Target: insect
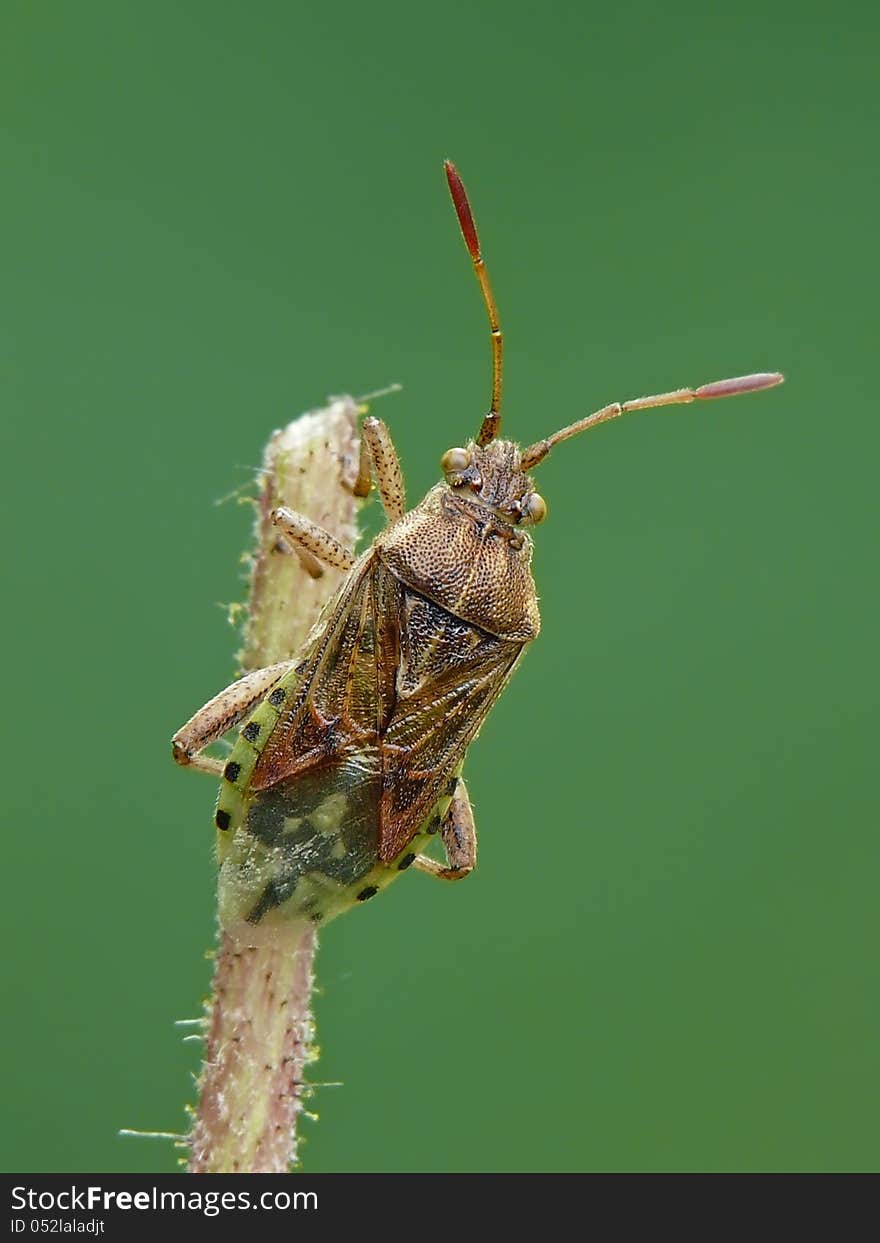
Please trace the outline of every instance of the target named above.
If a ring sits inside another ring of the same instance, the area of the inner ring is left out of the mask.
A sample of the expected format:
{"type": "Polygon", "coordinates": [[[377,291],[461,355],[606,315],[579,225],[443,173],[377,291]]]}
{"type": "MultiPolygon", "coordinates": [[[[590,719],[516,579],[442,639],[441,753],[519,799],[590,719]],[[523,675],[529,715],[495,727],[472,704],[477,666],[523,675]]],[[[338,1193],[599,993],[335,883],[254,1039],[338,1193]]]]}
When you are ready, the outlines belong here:
{"type": "Polygon", "coordinates": [[[305,645],[293,659],[247,674],[214,697],[173,737],[173,755],[178,762],[222,778],[215,816],[220,866],[219,907],[223,926],[254,940],[260,930],[283,924],[324,921],[373,897],[410,867],[453,881],[469,876],[477,861],[476,828],[462,769],[466,751],[541,626],[531,568],[531,528],[544,520],[548,511],[529,474],[558,443],[629,412],[755,392],[782,382],[779,373],[762,373],[608,405],[525,448],[500,438],[503,346],[498,314],[465,188],[453,164],[445,163],[446,179],[487,312],[492,352],[491,404],[474,439],[442,454],[442,480],[408,513],[401,470],[386,424],[370,416],[363,422],[356,495],[367,496],[374,479],[388,525],[360,557],[304,515],[279,507],[271,517],[284,542],[348,573],[305,645]],[[244,721],[227,762],[202,754],[209,744],[244,721]],[[439,834],[447,860],[442,864],[423,852],[434,834],[439,834]]]}

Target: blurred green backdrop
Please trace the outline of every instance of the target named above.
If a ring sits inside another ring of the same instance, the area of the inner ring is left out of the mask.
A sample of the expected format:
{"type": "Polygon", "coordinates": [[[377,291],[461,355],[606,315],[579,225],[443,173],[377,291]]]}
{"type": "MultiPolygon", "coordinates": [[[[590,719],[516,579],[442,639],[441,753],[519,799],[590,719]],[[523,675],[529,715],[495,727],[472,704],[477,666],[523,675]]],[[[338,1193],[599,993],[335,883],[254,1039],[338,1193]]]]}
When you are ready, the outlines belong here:
{"type": "Polygon", "coordinates": [[[198,1054],[171,1022],[198,1013],[213,939],[212,786],[170,764],[169,734],[232,673],[236,640],[218,603],[237,599],[250,513],[215,501],[244,482],[272,428],[331,393],[405,384],[379,411],[392,426],[414,500],[436,479],[439,454],[474,431],[485,404],[490,366],[482,308],[442,179],[441,158],[454,156],[473,197],[507,331],[507,431],[528,441],[607,401],[756,369],[785,369],[784,389],[733,403],[636,416],[561,448],[540,471],[551,519],[536,535],[544,631],[474,748],[467,768],[482,838],[479,874],[453,889],[412,874],[381,901],[328,927],[319,954],[319,1079],[344,1083],[319,1090],[303,1156],[305,1170],[867,1169],[876,1167],[876,568],[877,8],[866,4],[684,5],[471,3],[436,6],[83,0],[78,4],[7,2],[2,19],[2,317],[0,357],[5,477],[6,981],[4,1169],[69,1171],[174,1169],[171,1145],[116,1137],[119,1126],[181,1130],[198,1054]]]}

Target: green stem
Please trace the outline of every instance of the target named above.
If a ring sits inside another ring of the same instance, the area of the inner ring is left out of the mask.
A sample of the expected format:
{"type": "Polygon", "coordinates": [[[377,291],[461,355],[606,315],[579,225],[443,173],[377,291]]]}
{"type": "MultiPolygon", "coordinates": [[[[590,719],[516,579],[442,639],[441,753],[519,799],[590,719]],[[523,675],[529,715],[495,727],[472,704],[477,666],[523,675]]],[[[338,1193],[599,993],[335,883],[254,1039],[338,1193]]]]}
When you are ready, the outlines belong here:
{"type": "MultiPolygon", "coordinates": [[[[212,994],[207,1003],[205,1052],[191,1134],[188,1170],[195,1173],[246,1172],[285,1173],[297,1156],[296,1121],[302,1108],[304,1066],[314,1056],[311,999],[316,934],[311,928],[257,947],[243,947],[222,934],[216,955],[212,994]]],[[[324,409],[304,415],[271,437],[264,453],[244,650],[239,654],[243,672],[290,658],[300,648],[326,601],[336,592],[344,573],[326,567],[320,578],[310,577],[299,558],[280,548],[269,515],[280,504],[308,514],[350,548],[356,543],[358,502],[350,488],[357,471],[358,407],[352,398],[338,398],[324,409]]]]}

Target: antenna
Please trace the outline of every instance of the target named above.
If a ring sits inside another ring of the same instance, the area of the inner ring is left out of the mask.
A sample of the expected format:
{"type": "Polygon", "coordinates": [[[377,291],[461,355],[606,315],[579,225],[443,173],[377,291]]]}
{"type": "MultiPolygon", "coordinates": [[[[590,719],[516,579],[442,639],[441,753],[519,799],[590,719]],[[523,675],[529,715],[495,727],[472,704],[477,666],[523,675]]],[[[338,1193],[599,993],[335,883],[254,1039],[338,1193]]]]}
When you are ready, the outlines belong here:
{"type": "Polygon", "coordinates": [[[475,223],[464,185],[453,163],[446,159],[444,166],[447,180],[466,246],[471,257],[486,309],[489,322],[492,352],[493,372],[490,409],[483,420],[475,442],[483,447],[497,436],[501,425],[500,409],[502,389],[503,340],[496,305],[485,264],[482,257],[475,223]]]}
{"type": "Polygon", "coordinates": [[[672,405],[687,404],[697,400],[718,399],[754,392],[773,387],[783,382],[784,378],[780,372],[760,373],[713,382],[694,389],[685,388],[658,395],[639,398],[621,403],[616,402],[558,431],[549,437],[534,444],[523,450],[521,458],[521,468],[527,470],[539,463],[555,445],[597,425],[633,411],[672,405]]]}

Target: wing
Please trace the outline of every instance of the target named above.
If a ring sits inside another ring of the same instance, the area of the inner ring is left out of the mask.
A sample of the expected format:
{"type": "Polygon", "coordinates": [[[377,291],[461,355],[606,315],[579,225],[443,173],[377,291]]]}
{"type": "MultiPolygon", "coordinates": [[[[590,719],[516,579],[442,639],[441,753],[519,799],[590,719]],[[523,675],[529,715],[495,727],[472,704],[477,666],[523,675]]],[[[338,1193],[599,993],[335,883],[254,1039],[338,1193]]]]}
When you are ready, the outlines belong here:
{"type": "Polygon", "coordinates": [[[256,793],[274,788],[279,799],[284,787],[289,816],[316,781],[326,791],[348,791],[344,819],[358,822],[361,848],[387,862],[398,855],[428,815],[513,670],[524,644],[499,638],[461,620],[401,582],[372,551],[357,562],[308,651],[293,701],[280,715],[253,771],[249,787],[256,793]]]}
{"type": "Polygon", "coordinates": [[[413,836],[437,800],[513,670],[525,646],[519,642],[501,639],[457,618],[436,603],[400,584],[399,657],[395,681],[396,696],[393,714],[381,734],[380,749],[382,776],[378,848],[380,858],[386,862],[394,858],[413,836]]]}
{"type": "Polygon", "coordinates": [[[298,688],[287,708],[281,712],[251,776],[251,790],[258,791],[296,778],[313,768],[331,766],[345,754],[376,752],[381,730],[392,714],[394,702],[394,673],[397,665],[396,600],[386,600],[388,576],[372,553],[368,553],[354,566],[310,647],[299,673],[298,688]],[[390,608],[390,623],[385,620],[390,608]]]}
{"type": "Polygon", "coordinates": [[[397,664],[393,600],[391,628],[380,623],[386,607],[381,576],[377,577],[374,556],[369,552],[357,562],[310,637],[304,656],[285,689],[289,697],[280,710],[248,779],[246,832],[233,838],[232,850],[240,852],[226,868],[234,883],[226,883],[228,915],[257,925],[277,907],[318,919],[330,901],[335,900],[376,866],[382,780],[379,750],[380,727],[390,717],[394,699],[394,672],[397,664]]]}

